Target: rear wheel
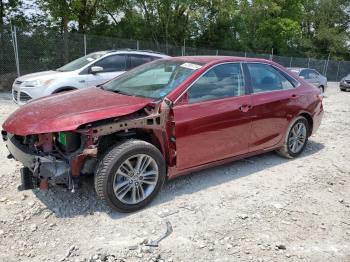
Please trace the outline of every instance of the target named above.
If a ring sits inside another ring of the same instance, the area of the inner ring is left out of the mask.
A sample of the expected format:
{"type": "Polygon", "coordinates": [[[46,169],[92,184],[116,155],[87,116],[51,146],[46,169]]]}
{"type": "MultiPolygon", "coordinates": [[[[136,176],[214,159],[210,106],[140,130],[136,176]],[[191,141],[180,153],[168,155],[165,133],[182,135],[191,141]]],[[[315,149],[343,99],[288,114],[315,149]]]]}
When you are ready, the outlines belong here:
{"type": "Polygon", "coordinates": [[[304,117],[300,116],[295,119],[294,120],[290,125],[287,131],[283,147],[276,151],[278,153],[283,156],[288,158],[292,158],[296,157],[302,153],[306,146],[308,139],[309,130],[309,126],[308,122],[304,117]]]}
{"type": "Polygon", "coordinates": [[[141,140],[127,140],[112,148],[104,157],[100,163],[95,175],[95,189],[98,196],[113,209],[122,212],[132,212],[141,209],[150,203],[159,192],[164,182],[166,174],[166,168],[164,159],[160,151],[153,145],[141,140]]]}

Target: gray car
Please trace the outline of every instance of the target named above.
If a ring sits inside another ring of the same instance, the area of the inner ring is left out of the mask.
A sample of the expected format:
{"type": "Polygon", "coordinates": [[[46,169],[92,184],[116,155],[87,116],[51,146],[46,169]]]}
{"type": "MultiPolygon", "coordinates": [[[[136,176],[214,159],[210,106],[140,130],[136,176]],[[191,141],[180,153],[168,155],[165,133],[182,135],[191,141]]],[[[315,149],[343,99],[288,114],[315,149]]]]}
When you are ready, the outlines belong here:
{"type": "Polygon", "coordinates": [[[340,84],[340,89],[341,91],[345,91],[350,90],[350,74],[347,75],[347,76],[341,79],[340,84]]]}
{"type": "Polygon", "coordinates": [[[324,93],[327,86],[327,77],[324,76],[317,71],[317,70],[309,68],[289,68],[292,72],[296,74],[300,77],[304,79],[306,81],[321,89],[322,93],[323,91],[324,93]]]}

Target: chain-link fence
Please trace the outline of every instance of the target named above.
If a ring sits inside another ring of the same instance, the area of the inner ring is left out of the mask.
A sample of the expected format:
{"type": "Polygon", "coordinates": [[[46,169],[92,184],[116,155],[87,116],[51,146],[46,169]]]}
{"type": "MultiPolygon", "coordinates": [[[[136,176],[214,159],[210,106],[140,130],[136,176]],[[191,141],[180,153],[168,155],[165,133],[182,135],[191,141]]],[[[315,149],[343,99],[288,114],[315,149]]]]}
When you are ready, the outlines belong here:
{"type": "Polygon", "coordinates": [[[133,40],[110,37],[90,35],[86,35],[75,33],[67,33],[63,36],[55,30],[46,28],[20,28],[5,26],[0,31],[0,89],[10,88],[13,79],[19,75],[58,68],[68,62],[84,55],[95,51],[115,49],[123,49],[127,48],[131,49],[150,50],[166,53],[171,56],[192,55],[215,55],[238,56],[253,57],[269,59],[281,64],[286,67],[302,67],[313,68],[326,75],[329,81],[339,81],[341,78],[350,73],[350,61],[336,61],[327,59],[323,60],[308,58],[304,58],[277,56],[247,52],[239,52],[227,50],[219,50],[199,48],[194,48],[186,46],[178,46],[143,40],[133,40]]]}

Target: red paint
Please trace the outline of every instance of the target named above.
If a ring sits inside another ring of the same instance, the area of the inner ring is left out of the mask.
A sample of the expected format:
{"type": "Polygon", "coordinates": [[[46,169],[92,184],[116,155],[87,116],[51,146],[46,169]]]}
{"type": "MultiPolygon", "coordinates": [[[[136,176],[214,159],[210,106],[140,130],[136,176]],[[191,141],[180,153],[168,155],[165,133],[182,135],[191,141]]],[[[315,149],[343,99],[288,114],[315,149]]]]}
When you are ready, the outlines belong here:
{"type": "Polygon", "coordinates": [[[15,111],[3,124],[3,129],[10,133],[25,136],[24,135],[73,130],[84,124],[96,121],[103,119],[116,117],[126,115],[134,112],[142,108],[152,101],[151,99],[122,95],[103,90],[99,88],[89,88],[83,90],[73,91],[46,97],[27,104],[15,111]]]}
{"type": "MultiPolygon", "coordinates": [[[[167,160],[169,173],[169,177],[173,177],[234,160],[279,148],[283,143],[286,130],[291,120],[301,114],[307,114],[313,121],[312,133],[318,129],[323,115],[323,108],[319,90],[298,77],[294,76],[300,83],[299,87],[290,90],[274,91],[256,94],[250,94],[250,85],[248,80],[246,88],[249,94],[242,96],[189,104],[186,88],[208,69],[217,64],[228,62],[260,62],[270,64],[279,68],[287,74],[292,75],[289,71],[277,64],[268,60],[248,58],[214,56],[216,57],[183,57],[166,59],[203,64],[203,66],[166,96],[174,103],[168,117],[168,122],[162,131],[154,130],[155,136],[159,141],[162,152],[167,160]]],[[[7,132],[22,135],[74,130],[81,125],[99,120],[124,116],[141,109],[153,101],[149,99],[119,95],[96,88],[92,88],[81,91],[75,91],[41,99],[28,104],[19,109],[7,119],[3,126],[7,132]]],[[[73,163],[74,175],[78,174],[81,162],[77,157],[77,162],[73,163]]]]}

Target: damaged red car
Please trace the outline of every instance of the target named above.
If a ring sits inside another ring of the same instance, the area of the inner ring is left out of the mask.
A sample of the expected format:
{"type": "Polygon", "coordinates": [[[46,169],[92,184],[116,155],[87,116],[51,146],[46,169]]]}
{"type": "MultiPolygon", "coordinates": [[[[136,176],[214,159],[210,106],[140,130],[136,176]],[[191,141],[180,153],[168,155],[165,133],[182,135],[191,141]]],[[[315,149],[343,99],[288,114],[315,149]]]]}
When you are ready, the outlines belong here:
{"type": "Polygon", "coordinates": [[[14,112],[3,124],[2,136],[12,157],[24,164],[21,173],[23,190],[38,187],[45,188],[58,185],[63,185],[74,191],[79,185],[79,180],[86,175],[93,174],[97,195],[113,209],[123,212],[131,212],[144,207],[151,202],[159,192],[165,180],[205,168],[273,150],[286,157],[293,158],[302,153],[310,136],[318,129],[323,115],[322,96],[320,91],[277,64],[267,60],[217,56],[213,57],[189,57],[167,58],[143,65],[97,87],[54,95],[33,101],[14,112]]]}

